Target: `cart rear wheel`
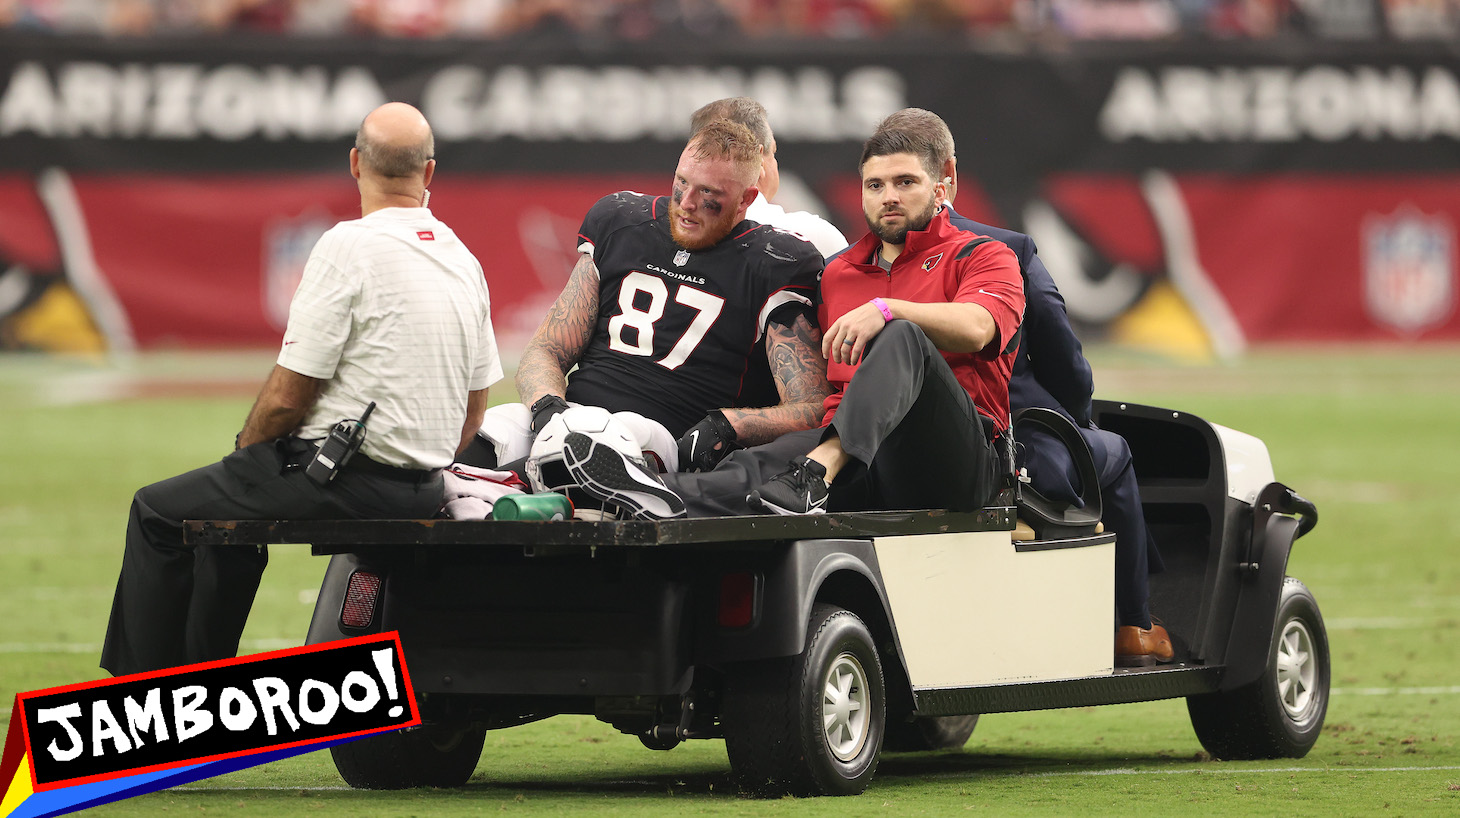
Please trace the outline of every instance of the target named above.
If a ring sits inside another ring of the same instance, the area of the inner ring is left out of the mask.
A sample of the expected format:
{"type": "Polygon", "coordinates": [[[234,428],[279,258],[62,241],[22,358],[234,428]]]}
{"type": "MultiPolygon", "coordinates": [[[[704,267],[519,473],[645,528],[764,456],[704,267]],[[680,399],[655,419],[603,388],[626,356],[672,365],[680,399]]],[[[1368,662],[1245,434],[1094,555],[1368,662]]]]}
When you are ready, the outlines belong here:
{"type": "Polygon", "coordinates": [[[472,775],[480,759],[485,739],[485,727],[471,724],[433,723],[414,729],[388,732],[332,747],[331,752],[336,768],[347,784],[356,789],[402,789],[420,787],[452,788],[464,785],[472,775]]]}
{"type": "Polygon", "coordinates": [[[918,717],[909,722],[888,725],[884,749],[896,752],[918,752],[960,748],[964,746],[976,727],[979,715],[965,715],[932,717],[928,716],[918,717]]]}

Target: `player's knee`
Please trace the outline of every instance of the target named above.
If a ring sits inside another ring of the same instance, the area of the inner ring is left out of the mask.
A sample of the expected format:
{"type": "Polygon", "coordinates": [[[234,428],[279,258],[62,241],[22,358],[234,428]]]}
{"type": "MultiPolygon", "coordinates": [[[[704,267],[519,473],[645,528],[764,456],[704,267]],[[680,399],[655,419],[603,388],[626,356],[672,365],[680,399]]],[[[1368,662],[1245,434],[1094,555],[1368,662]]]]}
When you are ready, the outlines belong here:
{"type": "Polygon", "coordinates": [[[486,411],[478,436],[492,448],[497,463],[506,463],[528,457],[532,441],[530,409],[520,403],[511,403],[492,407],[486,411]]]}

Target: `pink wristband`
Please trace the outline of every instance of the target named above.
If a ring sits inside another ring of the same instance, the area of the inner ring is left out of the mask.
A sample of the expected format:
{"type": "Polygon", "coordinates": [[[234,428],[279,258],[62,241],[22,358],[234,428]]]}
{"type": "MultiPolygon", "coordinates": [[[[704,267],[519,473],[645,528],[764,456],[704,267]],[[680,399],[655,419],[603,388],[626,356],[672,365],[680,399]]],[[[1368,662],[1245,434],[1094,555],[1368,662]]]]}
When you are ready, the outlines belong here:
{"type": "Polygon", "coordinates": [[[876,307],[883,315],[885,322],[890,322],[894,317],[889,307],[884,300],[878,297],[870,300],[870,303],[876,307]]]}

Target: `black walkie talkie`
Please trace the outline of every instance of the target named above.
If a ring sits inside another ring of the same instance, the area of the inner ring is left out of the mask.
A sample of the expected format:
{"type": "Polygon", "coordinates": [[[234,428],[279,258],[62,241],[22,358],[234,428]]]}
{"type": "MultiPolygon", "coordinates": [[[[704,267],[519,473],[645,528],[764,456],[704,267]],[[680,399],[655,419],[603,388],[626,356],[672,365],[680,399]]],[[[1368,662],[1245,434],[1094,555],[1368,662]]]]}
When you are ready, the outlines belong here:
{"type": "Polygon", "coordinates": [[[376,404],[372,400],[359,419],[342,420],[334,426],[305,470],[306,475],[321,485],[326,485],[332,481],[360,447],[366,435],[366,423],[376,404]]]}

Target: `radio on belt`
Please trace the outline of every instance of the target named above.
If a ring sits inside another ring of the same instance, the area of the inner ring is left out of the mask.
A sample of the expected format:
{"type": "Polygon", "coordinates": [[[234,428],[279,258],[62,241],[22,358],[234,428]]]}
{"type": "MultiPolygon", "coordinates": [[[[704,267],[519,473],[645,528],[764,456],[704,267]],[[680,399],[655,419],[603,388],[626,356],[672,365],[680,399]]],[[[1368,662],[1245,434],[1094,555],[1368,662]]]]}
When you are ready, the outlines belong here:
{"type": "Polygon", "coordinates": [[[316,454],[306,467],[306,475],[321,485],[326,485],[332,481],[360,447],[366,435],[366,423],[376,404],[372,400],[359,419],[349,419],[338,422],[320,446],[316,454]]]}

